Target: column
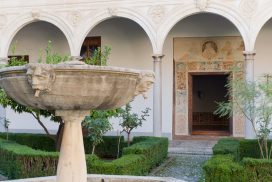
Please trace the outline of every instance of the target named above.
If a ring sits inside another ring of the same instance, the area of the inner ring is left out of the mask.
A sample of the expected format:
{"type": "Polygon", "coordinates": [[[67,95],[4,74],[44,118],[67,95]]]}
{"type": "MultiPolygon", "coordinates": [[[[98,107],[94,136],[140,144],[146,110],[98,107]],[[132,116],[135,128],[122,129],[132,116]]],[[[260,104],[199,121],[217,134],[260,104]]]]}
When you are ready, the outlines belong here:
{"type": "MultiPolygon", "coordinates": [[[[245,62],[245,72],[246,80],[249,82],[253,82],[254,80],[254,60],[256,53],[255,51],[244,51],[243,54],[244,54],[245,62]]],[[[253,129],[251,122],[247,119],[245,121],[245,138],[247,139],[251,139],[256,138],[256,136],[253,129]]]]}
{"type": "Polygon", "coordinates": [[[161,66],[162,58],[165,56],[161,54],[156,54],[152,56],[154,61],[153,67],[155,75],[155,81],[153,89],[153,135],[157,137],[161,137],[162,135],[162,86],[161,88],[162,82],[161,66]]]}
{"type": "Polygon", "coordinates": [[[90,111],[88,110],[57,110],[56,113],[57,116],[61,116],[65,124],[64,127],[64,131],[61,146],[58,165],[57,170],[57,182],[87,182],[87,170],[85,156],[81,123],[85,117],[85,116],[89,115],[90,111]]]}

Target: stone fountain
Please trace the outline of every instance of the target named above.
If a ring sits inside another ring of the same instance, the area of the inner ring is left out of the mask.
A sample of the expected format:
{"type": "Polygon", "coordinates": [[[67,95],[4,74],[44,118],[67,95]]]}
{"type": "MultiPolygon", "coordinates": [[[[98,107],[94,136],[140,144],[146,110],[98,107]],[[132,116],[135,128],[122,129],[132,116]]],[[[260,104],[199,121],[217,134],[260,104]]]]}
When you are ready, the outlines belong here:
{"type": "Polygon", "coordinates": [[[81,123],[85,116],[89,115],[91,109],[101,110],[110,109],[121,107],[133,99],[137,95],[146,93],[152,85],[154,81],[154,73],[151,71],[141,71],[114,67],[96,66],[87,65],[79,61],[76,60],[54,65],[44,64],[30,64],[23,66],[9,67],[0,69],[0,85],[12,99],[21,104],[30,107],[55,111],[56,116],[61,116],[65,123],[62,143],[57,171],[57,182],[87,182],[87,173],[81,123]]]}

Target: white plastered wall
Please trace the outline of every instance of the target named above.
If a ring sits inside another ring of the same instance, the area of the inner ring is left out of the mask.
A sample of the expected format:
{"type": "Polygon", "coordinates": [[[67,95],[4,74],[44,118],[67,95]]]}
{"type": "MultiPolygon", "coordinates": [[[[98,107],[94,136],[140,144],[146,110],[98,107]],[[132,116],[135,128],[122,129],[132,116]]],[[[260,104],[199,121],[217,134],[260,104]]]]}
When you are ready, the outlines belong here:
{"type": "Polygon", "coordinates": [[[254,64],[254,74],[255,78],[262,76],[262,75],[267,73],[272,74],[272,29],[272,20],[270,19],[262,28],[257,38],[255,46],[256,54],[256,58],[254,64]]]}

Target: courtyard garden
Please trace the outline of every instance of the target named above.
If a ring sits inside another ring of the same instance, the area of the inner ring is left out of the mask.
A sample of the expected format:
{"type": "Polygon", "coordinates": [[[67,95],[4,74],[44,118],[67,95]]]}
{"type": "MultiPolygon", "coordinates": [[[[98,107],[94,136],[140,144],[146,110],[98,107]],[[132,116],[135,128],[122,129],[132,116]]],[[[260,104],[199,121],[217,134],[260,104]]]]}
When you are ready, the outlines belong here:
{"type": "MultiPolygon", "coordinates": [[[[121,137],[120,142],[120,156],[117,157],[118,153],[119,137],[113,136],[103,136],[103,142],[97,145],[95,152],[95,154],[92,154],[92,143],[89,142],[87,138],[84,138],[84,145],[86,153],[86,160],[88,173],[93,174],[108,174],[131,175],[147,175],[151,169],[162,163],[167,156],[168,144],[168,138],[144,137],[134,137],[129,147],[127,147],[127,142],[124,141],[124,137],[121,137]]],[[[56,175],[59,153],[55,149],[55,141],[45,135],[39,134],[9,134],[9,140],[6,140],[6,133],[0,133],[0,171],[10,179],[16,179],[34,177],[56,175]]]]}

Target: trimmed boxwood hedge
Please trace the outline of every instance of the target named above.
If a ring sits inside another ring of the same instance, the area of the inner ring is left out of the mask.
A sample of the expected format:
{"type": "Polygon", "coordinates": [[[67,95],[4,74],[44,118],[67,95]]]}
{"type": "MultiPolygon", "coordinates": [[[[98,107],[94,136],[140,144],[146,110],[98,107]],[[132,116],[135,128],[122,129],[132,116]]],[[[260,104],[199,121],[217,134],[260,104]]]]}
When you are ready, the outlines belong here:
{"type": "Polygon", "coordinates": [[[235,158],[235,160],[239,160],[240,156],[239,155],[239,140],[231,138],[224,138],[216,142],[218,143],[214,145],[213,150],[213,154],[215,155],[220,154],[224,155],[225,154],[232,154],[235,158]]]}
{"type": "Polygon", "coordinates": [[[228,154],[226,155],[214,155],[211,159],[207,161],[203,168],[204,168],[205,172],[205,181],[212,182],[239,182],[244,180],[244,175],[243,177],[244,172],[244,168],[242,166],[235,162],[235,158],[232,154],[228,154]]]}
{"type": "MultiPolygon", "coordinates": [[[[55,151],[55,141],[51,138],[44,134],[40,134],[20,133],[10,133],[9,136],[9,140],[15,141],[16,143],[29,146],[31,148],[46,151],[55,151]]],[[[117,152],[117,148],[119,137],[115,136],[103,136],[103,142],[98,145],[95,150],[95,154],[103,158],[116,158],[117,152]]],[[[88,140],[85,136],[84,141],[84,146],[86,154],[90,154],[92,150],[92,143],[88,141],[88,140]]],[[[122,148],[126,145],[123,136],[121,136],[120,141],[120,152],[122,155],[122,148]]],[[[6,134],[4,133],[0,133],[0,138],[6,139],[6,134]]]]}
{"type": "MultiPolygon", "coordinates": [[[[124,148],[123,156],[115,160],[109,161],[100,160],[96,155],[86,155],[87,169],[88,173],[101,174],[108,174],[145,175],[156,165],[162,162],[167,157],[168,142],[168,138],[144,137],[134,137],[133,143],[130,147],[124,148]]],[[[12,141],[8,141],[0,138],[0,169],[5,175],[11,179],[34,177],[55,175],[56,173],[58,158],[58,153],[38,150],[33,149],[28,146],[19,144],[12,141]]]]}
{"type": "Polygon", "coordinates": [[[7,141],[0,138],[0,169],[7,177],[11,179],[24,178],[40,176],[48,176],[55,175],[58,159],[58,153],[54,152],[45,152],[40,150],[36,150],[24,145],[21,145],[11,141],[7,141]]]}
{"type": "Polygon", "coordinates": [[[129,147],[127,147],[123,149],[123,153],[124,155],[133,154],[141,154],[143,155],[148,159],[146,160],[147,164],[146,164],[149,169],[154,167],[160,163],[167,157],[168,149],[168,138],[159,138],[159,139],[156,137],[134,137],[133,142],[135,143],[129,147]]]}
{"type": "MultiPolygon", "coordinates": [[[[265,182],[272,181],[272,160],[262,159],[258,159],[260,155],[257,140],[249,140],[243,139],[237,140],[239,139],[228,138],[230,139],[222,139],[213,147],[214,156],[204,164],[203,168],[205,173],[205,181],[210,182],[257,182],[265,182]]],[[[269,145],[272,143],[269,141],[269,145]]]]}
{"type": "MultiPolygon", "coordinates": [[[[36,149],[46,151],[55,151],[55,141],[51,138],[44,134],[38,134],[20,133],[9,133],[9,140],[15,141],[17,143],[22,145],[26,145],[33,149],[36,149]]],[[[6,133],[0,133],[0,138],[6,139],[6,133]]]]}
{"type": "Polygon", "coordinates": [[[145,163],[146,159],[144,155],[137,155],[131,154],[129,155],[125,155],[120,158],[117,159],[112,161],[94,160],[87,159],[88,174],[89,173],[96,174],[109,174],[128,175],[142,175],[146,174],[149,170],[149,168],[147,168],[145,163]]]}

